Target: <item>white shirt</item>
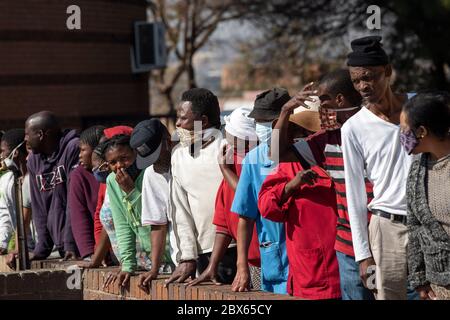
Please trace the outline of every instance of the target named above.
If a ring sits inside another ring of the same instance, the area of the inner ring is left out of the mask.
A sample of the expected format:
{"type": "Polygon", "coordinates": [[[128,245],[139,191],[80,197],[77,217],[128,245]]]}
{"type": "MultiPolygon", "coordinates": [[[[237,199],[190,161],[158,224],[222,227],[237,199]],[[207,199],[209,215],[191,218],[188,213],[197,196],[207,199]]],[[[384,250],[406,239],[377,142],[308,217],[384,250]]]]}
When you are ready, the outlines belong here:
{"type": "Polygon", "coordinates": [[[400,142],[400,126],[383,120],[364,107],[345,123],[341,130],[345,175],[348,210],[356,262],[371,257],[368,238],[367,203],[367,197],[364,179],[364,169],[366,168],[367,175],[373,186],[374,197],[368,206],[369,210],[378,209],[393,214],[406,215],[406,183],[412,159],[406,152],[400,142]]]}
{"type": "Polygon", "coordinates": [[[162,174],[155,172],[153,165],[145,169],[142,187],[142,211],[141,218],[143,226],[150,225],[162,225],[167,224],[168,220],[167,218],[170,206],[170,189],[171,173],[166,173],[162,174]]]}
{"type": "MultiPolygon", "coordinates": [[[[221,134],[217,134],[215,140],[203,149],[201,149],[198,156],[194,157],[190,155],[190,147],[183,147],[179,144],[173,151],[171,160],[172,164],[172,174],[173,178],[172,185],[173,215],[173,231],[176,238],[176,246],[181,249],[176,258],[176,262],[197,259],[200,254],[207,253],[212,251],[215,237],[215,227],[212,222],[215,210],[215,202],[218,189],[223,177],[218,164],[218,155],[224,142],[222,138],[221,134]]],[[[210,132],[205,132],[205,137],[206,135],[210,132]]]]}

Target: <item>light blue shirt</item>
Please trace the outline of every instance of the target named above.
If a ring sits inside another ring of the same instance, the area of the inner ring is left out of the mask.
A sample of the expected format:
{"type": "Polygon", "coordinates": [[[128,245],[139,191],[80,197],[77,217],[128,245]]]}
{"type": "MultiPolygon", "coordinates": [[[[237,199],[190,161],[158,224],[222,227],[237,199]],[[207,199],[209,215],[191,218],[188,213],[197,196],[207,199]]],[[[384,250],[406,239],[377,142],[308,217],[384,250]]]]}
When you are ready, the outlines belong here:
{"type": "Polygon", "coordinates": [[[270,172],[275,168],[275,163],[268,157],[269,146],[264,143],[250,151],[242,162],[242,169],[231,210],[233,212],[242,216],[256,220],[256,225],[260,247],[261,259],[261,270],[262,290],[282,294],[287,294],[288,262],[286,247],[285,228],[283,223],[273,222],[262,217],[258,209],[258,195],[264,181],[270,172]]]}

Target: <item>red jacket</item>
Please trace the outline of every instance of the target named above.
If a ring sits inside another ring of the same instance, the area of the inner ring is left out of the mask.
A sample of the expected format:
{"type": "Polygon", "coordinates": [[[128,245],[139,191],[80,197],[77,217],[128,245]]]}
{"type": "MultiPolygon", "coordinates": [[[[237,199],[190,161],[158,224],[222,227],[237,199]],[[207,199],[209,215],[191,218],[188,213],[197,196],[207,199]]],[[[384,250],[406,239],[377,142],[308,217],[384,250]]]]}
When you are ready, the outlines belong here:
{"type": "Polygon", "coordinates": [[[319,175],[318,181],[311,186],[305,185],[299,188],[285,203],[280,205],[280,200],[286,184],[295,177],[296,173],[303,169],[299,163],[281,163],[275,173],[267,177],[260,191],[258,205],[260,211],[263,217],[273,221],[286,223],[286,241],[289,264],[288,294],[307,299],[336,299],[341,297],[338,264],[334,247],[336,235],[336,224],[337,218],[335,190],[331,179],[324,170],[317,166],[310,168],[319,175]]]}
{"type": "Polygon", "coordinates": [[[106,184],[102,183],[100,183],[100,185],[98,193],[98,198],[96,208],[94,215],[94,234],[96,247],[100,239],[100,236],[102,232],[103,228],[100,218],[100,211],[102,207],[104,201],[106,190],[106,184]]]}

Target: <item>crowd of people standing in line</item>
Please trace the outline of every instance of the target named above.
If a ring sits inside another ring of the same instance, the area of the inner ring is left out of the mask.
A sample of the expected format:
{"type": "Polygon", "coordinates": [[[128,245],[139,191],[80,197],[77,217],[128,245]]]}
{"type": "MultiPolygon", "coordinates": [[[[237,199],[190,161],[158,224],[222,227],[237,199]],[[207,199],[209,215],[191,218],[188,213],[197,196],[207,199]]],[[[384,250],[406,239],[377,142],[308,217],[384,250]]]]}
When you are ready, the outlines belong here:
{"type": "Polygon", "coordinates": [[[16,210],[13,168],[22,175],[23,215],[31,260],[45,259],[56,252],[65,260],[76,259],[81,267],[117,266],[117,272],[110,272],[104,286],[125,286],[134,273],[141,271],[139,287],[148,293],[150,282],[161,274],[171,275],[165,283],[177,282],[192,286],[205,282],[230,284],[233,291],[261,290],[316,300],[332,299],[359,300],[450,299],[450,102],[450,94],[438,91],[395,93],[391,86],[392,67],[379,37],[369,36],[352,41],[346,69],[334,70],[291,97],[286,89],[274,88],[257,95],[253,109],[237,108],[222,123],[218,98],[208,89],[197,88],[184,91],[177,109],[176,130],[172,135],[158,119],[144,120],[135,126],[92,126],[79,134],[74,130],[62,130],[54,113],[44,111],[31,115],[23,128],[9,130],[1,136],[0,209],[0,254],[8,254],[12,266],[17,255],[16,210]]]}

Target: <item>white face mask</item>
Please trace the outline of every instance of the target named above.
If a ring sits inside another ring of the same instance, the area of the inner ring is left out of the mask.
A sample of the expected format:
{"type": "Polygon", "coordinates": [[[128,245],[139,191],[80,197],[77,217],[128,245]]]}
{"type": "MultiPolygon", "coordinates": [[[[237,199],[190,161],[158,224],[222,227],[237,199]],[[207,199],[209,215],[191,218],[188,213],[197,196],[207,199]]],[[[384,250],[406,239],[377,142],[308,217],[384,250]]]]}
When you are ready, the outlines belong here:
{"type": "Polygon", "coordinates": [[[263,143],[270,143],[272,131],[272,122],[266,122],[262,123],[256,123],[256,133],[260,142],[263,143]]]}
{"type": "Polygon", "coordinates": [[[176,132],[179,138],[180,144],[184,147],[186,147],[192,144],[199,139],[201,139],[201,132],[196,133],[195,135],[195,131],[191,131],[180,127],[176,129],[176,132]]]}
{"type": "Polygon", "coordinates": [[[17,166],[13,160],[12,158],[13,158],[15,151],[21,147],[25,142],[26,141],[24,141],[14,148],[6,158],[2,160],[1,167],[0,171],[5,171],[10,169],[11,168],[17,168],[17,166]]]}

